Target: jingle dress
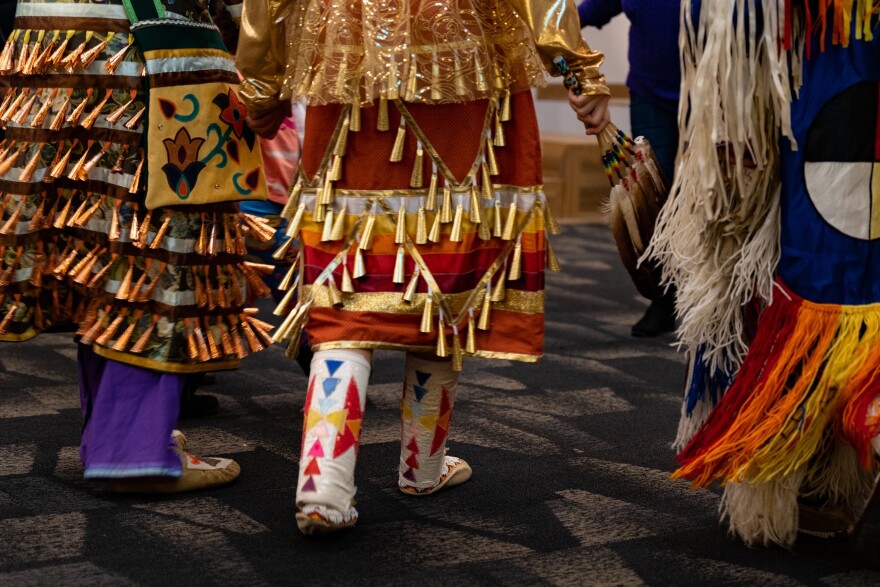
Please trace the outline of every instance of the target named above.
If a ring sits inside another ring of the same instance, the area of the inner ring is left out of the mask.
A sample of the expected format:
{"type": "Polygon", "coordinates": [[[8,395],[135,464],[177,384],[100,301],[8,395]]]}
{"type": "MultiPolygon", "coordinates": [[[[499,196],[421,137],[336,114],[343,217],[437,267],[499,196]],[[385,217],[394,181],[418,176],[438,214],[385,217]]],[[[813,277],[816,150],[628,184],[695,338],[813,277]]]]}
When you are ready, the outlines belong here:
{"type": "MultiPolygon", "coordinates": [[[[160,430],[175,424],[182,378],[168,375],[234,368],[242,357],[269,344],[268,326],[244,310],[245,282],[259,283],[258,269],[243,262],[244,232],[271,233],[256,219],[240,216],[234,203],[146,210],[147,152],[152,151],[178,197],[197,181],[198,173],[218,163],[198,156],[223,150],[228,158],[248,141],[235,123],[244,113],[231,90],[216,103],[201,105],[201,115],[215,117],[218,129],[227,129],[225,143],[185,134],[147,146],[145,124],[163,124],[149,112],[144,57],[135,40],[129,18],[121,2],[63,2],[19,0],[14,29],[0,55],[0,72],[11,84],[0,102],[0,122],[7,130],[0,148],[0,260],[0,341],[24,341],[56,323],[73,321],[80,346],[80,380],[86,424],[82,440],[87,476],[179,473],[180,463],[165,450],[170,429],[158,434],[151,415],[162,413],[160,430]],[[119,459],[119,451],[159,434],[153,456],[119,459]],[[97,393],[103,375],[115,382],[107,393],[97,393]],[[88,466],[89,438],[100,453],[88,466]],[[117,417],[116,438],[101,437],[117,417]],[[142,417],[118,421],[120,410],[142,417]]],[[[207,12],[197,0],[177,0],[164,16],[206,31],[213,27],[207,12]]],[[[214,79],[237,83],[233,62],[213,47],[214,79]]],[[[184,55],[175,65],[184,72],[191,64],[184,55]]],[[[220,191],[234,189],[230,184],[214,186],[220,191]]]]}
{"type": "MultiPolygon", "coordinates": [[[[3,263],[0,283],[2,299],[0,340],[27,340],[57,319],[74,318],[83,344],[93,344],[97,353],[123,362],[169,372],[193,372],[235,367],[237,360],[266,343],[265,329],[245,314],[241,291],[254,269],[241,263],[242,232],[235,206],[226,204],[198,209],[181,208],[147,211],[144,204],[144,135],[145,107],[144,66],[122,4],[20,1],[14,30],[3,52],[0,73],[9,76],[12,86],[3,98],[0,119],[8,131],[0,160],[0,188],[5,203],[2,224],[3,263]]],[[[168,151],[170,165],[186,168],[200,140],[181,136],[174,142],[149,147],[168,151]]],[[[177,3],[174,9],[207,23],[196,2],[177,3]]]]}
{"type": "Polygon", "coordinates": [[[530,88],[543,80],[555,57],[564,56],[588,94],[608,94],[598,68],[603,56],[589,49],[580,35],[576,9],[567,1],[537,2],[509,0],[382,3],[372,1],[329,0],[303,3],[245,2],[237,64],[243,74],[242,97],[252,114],[263,112],[284,99],[306,98],[308,107],[300,175],[285,210],[289,236],[300,236],[303,250],[283,287],[289,294],[276,311],[286,318],[274,335],[295,350],[304,325],[313,349],[394,349],[450,355],[457,370],[464,355],[536,362],[543,352],[544,269],[559,269],[545,234],[557,231],[542,191],[541,156],[538,129],[530,88]]]}

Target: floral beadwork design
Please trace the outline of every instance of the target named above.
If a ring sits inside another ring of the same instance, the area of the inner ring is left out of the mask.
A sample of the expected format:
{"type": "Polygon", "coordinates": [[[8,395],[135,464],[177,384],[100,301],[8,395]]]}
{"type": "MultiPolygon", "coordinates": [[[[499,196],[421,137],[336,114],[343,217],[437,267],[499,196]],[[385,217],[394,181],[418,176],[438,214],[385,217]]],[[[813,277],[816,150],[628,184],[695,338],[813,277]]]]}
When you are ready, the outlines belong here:
{"type": "Polygon", "coordinates": [[[194,189],[199,175],[207,165],[198,159],[200,150],[206,139],[198,138],[191,138],[186,128],[181,128],[173,139],[167,139],[163,141],[166,149],[168,161],[162,168],[167,178],[169,185],[181,200],[186,200],[194,189]]]}
{"type": "MultiPolygon", "coordinates": [[[[222,92],[215,94],[210,103],[219,110],[214,116],[215,120],[206,127],[206,138],[192,136],[185,126],[181,126],[174,137],[162,140],[166,149],[167,161],[162,167],[169,186],[181,201],[187,200],[193,192],[200,175],[208,166],[223,170],[231,161],[238,166],[242,160],[242,141],[250,153],[256,148],[256,134],[244,123],[248,112],[231,87],[222,92]],[[202,154],[204,146],[207,152],[202,154]]],[[[181,97],[179,105],[164,97],[160,102],[160,111],[165,118],[180,123],[190,122],[200,113],[202,103],[197,95],[189,93],[181,97]],[[179,106],[184,103],[189,103],[188,113],[184,114],[179,106]]],[[[241,173],[237,172],[230,175],[233,188],[242,196],[250,195],[259,185],[260,171],[259,167],[241,173]]]]}

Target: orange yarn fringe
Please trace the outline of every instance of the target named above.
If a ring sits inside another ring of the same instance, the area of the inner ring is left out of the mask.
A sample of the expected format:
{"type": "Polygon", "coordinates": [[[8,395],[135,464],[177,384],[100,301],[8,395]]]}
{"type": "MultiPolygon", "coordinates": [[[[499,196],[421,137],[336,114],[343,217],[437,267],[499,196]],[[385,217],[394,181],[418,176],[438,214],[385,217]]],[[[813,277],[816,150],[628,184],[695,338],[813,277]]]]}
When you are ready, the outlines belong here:
{"type": "Polygon", "coordinates": [[[682,464],[672,477],[690,479],[694,486],[707,486],[717,478],[723,482],[737,482],[747,479],[754,484],[780,479],[805,467],[822,467],[822,462],[811,462],[821,452],[829,434],[853,444],[865,469],[871,466],[873,455],[870,441],[880,430],[878,418],[867,421],[868,408],[880,391],[880,304],[861,306],[843,306],[808,302],[785,290],[761,316],[756,338],[729,391],[713,411],[700,431],[677,457],[682,464]]]}
{"type": "MultiPolygon", "coordinates": [[[[877,16],[880,11],[877,0],[818,0],[816,15],[812,13],[810,6],[812,2],[808,0],[804,2],[805,10],[806,27],[809,35],[819,34],[820,51],[826,51],[826,35],[830,21],[832,29],[832,44],[849,47],[852,32],[854,29],[856,40],[873,41],[873,26],[877,24],[877,16]],[[852,26],[855,19],[855,27],[852,26]]],[[[791,0],[786,1],[786,18],[790,26],[791,0]]],[[[786,36],[786,48],[790,49],[790,36],[786,36]]]]}

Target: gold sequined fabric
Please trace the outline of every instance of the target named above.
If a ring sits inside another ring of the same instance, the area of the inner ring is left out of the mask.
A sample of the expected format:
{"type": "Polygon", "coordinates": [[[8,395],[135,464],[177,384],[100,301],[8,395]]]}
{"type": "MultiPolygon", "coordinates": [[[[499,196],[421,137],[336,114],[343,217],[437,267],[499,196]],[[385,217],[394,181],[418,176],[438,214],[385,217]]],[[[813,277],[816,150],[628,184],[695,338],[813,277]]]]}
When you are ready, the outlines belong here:
{"type": "Polygon", "coordinates": [[[258,110],[271,105],[277,97],[306,98],[311,105],[334,103],[369,103],[381,98],[427,103],[451,103],[493,98],[543,83],[546,71],[556,75],[551,60],[562,55],[589,94],[608,94],[599,68],[604,56],[590,49],[582,38],[573,0],[311,0],[245,0],[238,64],[246,79],[243,91],[246,101],[258,110]]]}

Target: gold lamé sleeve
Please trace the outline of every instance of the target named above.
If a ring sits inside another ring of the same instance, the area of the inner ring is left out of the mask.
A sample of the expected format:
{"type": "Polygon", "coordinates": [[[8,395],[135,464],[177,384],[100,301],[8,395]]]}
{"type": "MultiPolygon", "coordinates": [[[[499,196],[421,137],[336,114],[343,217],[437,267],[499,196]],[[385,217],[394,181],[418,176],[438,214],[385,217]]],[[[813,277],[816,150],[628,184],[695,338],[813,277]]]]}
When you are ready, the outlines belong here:
{"type": "Polygon", "coordinates": [[[506,0],[516,11],[531,30],[539,53],[546,69],[553,75],[560,75],[553,65],[553,59],[557,56],[563,56],[572,71],[581,82],[585,94],[611,94],[599,69],[605,57],[601,52],[591,50],[581,35],[577,9],[573,0],[506,0]]]}
{"type": "Polygon", "coordinates": [[[243,79],[240,88],[240,96],[251,114],[257,116],[271,109],[278,104],[285,67],[284,34],[284,21],[288,0],[244,0],[241,15],[240,33],[236,58],[236,64],[243,79]]]}

